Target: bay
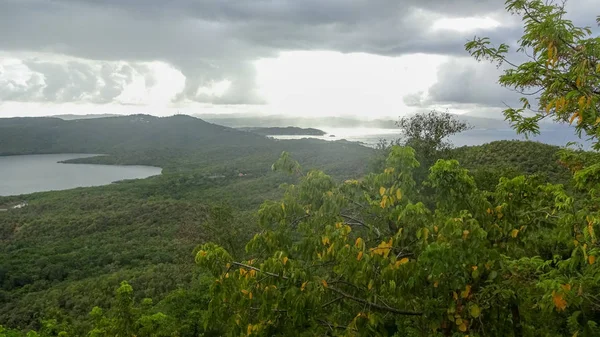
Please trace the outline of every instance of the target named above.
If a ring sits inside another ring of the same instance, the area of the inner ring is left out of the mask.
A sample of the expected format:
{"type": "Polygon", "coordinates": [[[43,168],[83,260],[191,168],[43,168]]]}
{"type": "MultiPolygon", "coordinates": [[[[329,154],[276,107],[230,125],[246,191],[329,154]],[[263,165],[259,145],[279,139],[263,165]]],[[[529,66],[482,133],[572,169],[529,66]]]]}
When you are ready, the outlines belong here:
{"type": "Polygon", "coordinates": [[[63,190],[81,187],[99,186],[109,184],[116,181],[130,179],[140,179],[161,174],[162,169],[157,167],[143,166],[130,166],[58,163],[65,160],[97,156],[93,154],[50,154],[46,155],[25,155],[0,157],[0,196],[18,195],[44,191],[63,190]]]}

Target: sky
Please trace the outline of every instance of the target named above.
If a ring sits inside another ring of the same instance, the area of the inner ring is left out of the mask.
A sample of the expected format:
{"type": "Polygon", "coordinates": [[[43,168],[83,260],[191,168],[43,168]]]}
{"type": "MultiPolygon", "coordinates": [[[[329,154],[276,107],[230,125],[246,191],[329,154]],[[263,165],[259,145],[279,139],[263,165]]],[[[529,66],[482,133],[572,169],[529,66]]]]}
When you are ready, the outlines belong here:
{"type": "MultiPolygon", "coordinates": [[[[162,116],[176,114],[278,114],[294,116],[352,116],[370,119],[396,116],[433,109],[500,118],[504,104],[517,105],[518,95],[497,85],[499,69],[488,63],[477,63],[464,49],[464,43],[477,35],[514,45],[522,34],[522,22],[505,12],[503,0],[261,0],[0,0],[0,117],[64,114],[121,114],[144,113],[162,116]]],[[[594,26],[597,13],[597,0],[572,0],[566,5],[569,16],[577,25],[594,26]]]]}

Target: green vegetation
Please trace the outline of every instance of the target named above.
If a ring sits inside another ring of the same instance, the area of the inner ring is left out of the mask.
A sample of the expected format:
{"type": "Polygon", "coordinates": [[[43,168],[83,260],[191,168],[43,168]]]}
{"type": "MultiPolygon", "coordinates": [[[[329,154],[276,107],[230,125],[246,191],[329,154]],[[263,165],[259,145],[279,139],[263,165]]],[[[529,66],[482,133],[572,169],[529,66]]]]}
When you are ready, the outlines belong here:
{"type": "MultiPolygon", "coordinates": [[[[600,135],[599,121],[600,117],[600,38],[592,36],[592,30],[588,27],[577,27],[566,18],[565,3],[559,4],[553,1],[525,0],[507,0],[506,5],[507,11],[522,18],[525,31],[519,42],[517,52],[526,56],[528,61],[521,64],[514,63],[507,57],[509,46],[503,43],[495,47],[488,38],[475,38],[464,46],[478,60],[487,60],[500,66],[508,66],[498,80],[502,86],[512,89],[522,94],[522,108],[509,108],[504,111],[506,119],[512,123],[519,134],[539,133],[539,121],[546,118],[551,118],[555,121],[572,123],[577,120],[576,129],[579,135],[586,135],[597,140],[600,135]],[[539,95],[539,99],[533,99],[539,95]]],[[[600,149],[600,143],[596,142],[594,149],[600,149]]],[[[600,26],[600,15],[596,19],[600,26]]]]}
{"type": "MultiPolygon", "coordinates": [[[[429,142],[413,142],[428,137],[421,132],[410,134],[404,145],[381,146],[371,173],[364,175],[365,159],[374,152],[348,142],[278,142],[226,128],[200,136],[178,123],[200,127],[207,123],[184,117],[152,121],[129,125],[132,139],[120,131],[122,118],[84,121],[105,123],[110,140],[86,140],[75,131],[60,134],[48,129],[47,122],[62,130],[79,129],[53,120],[14,120],[2,132],[30,134],[37,129],[48,143],[34,140],[6,141],[8,152],[27,153],[66,151],[69,141],[80,140],[76,148],[110,154],[91,161],[166,164],[165,175],[140,181],[128,181],[108,186],[28,195],[29,206],[0,213],[0,308],[1,336],[248,336],[600,336],[600,240],[600,162],[596,153],[529,142],[506,141],[450,150],[437,135],[457,133],[464,127],[437,115],[424,115],[407,124],[417,131],[432,123],[440,126],[429,142]],[[150,139],[157,128],[170,134],[161,140],[150,139]],[[162,122],[183,127],[178,135],[162,122]],[[241,167],[253,173],[248,176],[236,176],[241,167]],[[216,179],[209,174],[219,171],[226,177],[216,179]],[[272,173],[264,163],[273,158],[272,173]],[[235,148],[238,141],[254,142],[235,148]]],[[[598,144],[595,121],[599,96],[589,65],[600,58],[596,40],[586,40],[582,54],[564,52],[571,41],[581,42],[581,31],[562,19],[562,8],[536,0],[508,0],[507,9],[523,15],[526,25],[523,46],[536,46],[532,57],[548,62],[521,65],[500,80],[520,87],[543,86],[542,105],[575,77],[575,88],[548,110],[559,119],[576,114],[580,127],[598,144]],[[578,95],[587,100],[575,108],[568,100],[578,95]]],[[[484,39],[466,45],[476,57],[500,58],[505,48],[491,49],[484,39]]],[[[536,120],[513,110],[506,113],[519,132],[535,129],[536,120]]],[[[18,202],[17,197],[0,198],[0,206],[18,202]]]]}
{"type": "Polygon", "coordinates": [[[322,136],[327,133],[319,129],[311,128],[302,128],[287,126],[289,127],[251,127],[239,128],[240,130],[247,131],[262,135],[305,135],[322,136]]]}
{"type": "Polygon", "coordinates": [[[341,178],[355,176],[364,172],[362,162],[372,154],[372,150],[351,142],[344,141],[328,142],[314,139],[294,140],[274,140],[255,134],[204,122],[199,119],[182,115],[161,118],[145,115],[128,116],[65,121],[57,118],[20,118],[0,119],[0,155],[64,153],[89,153],[106,154],[106,156],[76,159],[68,162],[79,163],[148,165],[161,167],[167,172],[201,171],[207,174],[233,175],[238,173],[264,175],[282,151],[289,151],[306,166],[324,168],[341,178]]]}

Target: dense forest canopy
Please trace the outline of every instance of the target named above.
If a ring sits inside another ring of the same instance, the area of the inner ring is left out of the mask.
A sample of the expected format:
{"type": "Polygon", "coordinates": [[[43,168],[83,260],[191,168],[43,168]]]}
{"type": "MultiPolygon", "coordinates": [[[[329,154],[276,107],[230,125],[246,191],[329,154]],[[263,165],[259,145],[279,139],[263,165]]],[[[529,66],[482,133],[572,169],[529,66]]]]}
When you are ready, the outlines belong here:
{"type": "MultiPolygon", "coordinates": [[[[145,124],[163,123],[142,117],[129,139],[115,119],[100,119],[112,133],[112,143],[82,137],[92,121],[76,121],[80,126],[66,127],[63,120],[13,120],[2,128],[0,148],[8,152],[26,148],[3,134],[19,135],[38,130],[47,142],[29,142],[26,154],[68,150],[69,140],[78,139],[80,148],[107,152],[112,161],[159,161],[172,166],[162,176],[103,187],[30,194],[28,207],[0,214],[0,319],[0,336],[352,336],[600,336],[600,240],[600,163],[597,153],[530,142],[502,141],[475,147],[449,148],[438,135],[459,132],[465,128],[446,115],[431,114],[406,120],[400,125],[422,131],[424,124],[441,126],[431,137],[419,131],[367,153],[358,145],[345,142],[277,142],[255,135],[210,127],[204,135],[186,134],[186,125],[205,125],[180,116],[172,120],[182,131],[142,146],[143,138],[154,133],[145,124]],[[256,165],[256,176],[208,179],[206,168],[256,165]],[[214,141],[223,133],[253,143],[236,153],[234,140],[214,141]],[[257,169],[271,158],[273,172],[257,169]],[[156,146],[156,153],[144,152],[143,146],[156,146]],[[59,136],[51,129],[73,130],[59,136]],[[226,149],[233,151],[232,155],[218,155],[226,149]],[[365,173],[371,156],[371,173],[365,173]],[[237,162],[229,160],[243,151],[237,162]]],[[[523,19],[525,31],[519,49],[533,60],[513,65],[505,57],[508,46],[493,47],[488,39],[477,38],[465,46],[474,57],[511,65],[499,82],[516,90],[540,90],[539,100],[523,99],[523,108],[504,111],[517,132],[537,132],[541,118],[572,122],[599,147],[598,126],[600,40],[564,18],[563,4],[537,0],[507,0],[507,10],[523,19]]],[[[0,198],[0,203],[18,202],[19,197],[0,198]]]]}

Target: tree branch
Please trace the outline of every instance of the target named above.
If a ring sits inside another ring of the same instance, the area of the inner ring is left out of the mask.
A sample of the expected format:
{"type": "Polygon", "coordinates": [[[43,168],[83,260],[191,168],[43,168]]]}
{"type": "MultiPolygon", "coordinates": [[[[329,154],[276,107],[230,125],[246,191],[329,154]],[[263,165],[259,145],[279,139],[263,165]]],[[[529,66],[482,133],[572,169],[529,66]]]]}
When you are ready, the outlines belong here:
{"type": "Polygon", "coordinates": [[[341,290],[330,287],[325,288],[337,293],[346,298],[354,301],[358,303],[364,304],[375,309],[386,311],[396,314],[400,315],[417,316],[422,316],[424,313],[409,311],[405,311],[390,307],[383,306],[373,303],[361,298],[356,297],[352,295],[348,294],[341,290]]]}
{"type": "Polygon", "coordinates": [[[339,297],[327,302],[321,306],[323,308],[328,306],[344,298],[342,297],[344,296],[341,296],[339,297]]]}
{"type": "Polygon", "coordinates": [[[369,229],[373,229],[379,239],[381,236],[379,229],[373,226],[370,226],[359,220],[351,216],[350,216],[342,214],[340,216],[348,220],[350,220],[356,222],[352,224],[354,224],[362,226],[369,229]]]}
{"type": "Polygon", "coordinates": [[[251,269],[264,274],[267,275],[274,277],[285,279],[289,279],[288,278],[282,275],[280,275],[264,271],[261,270],[261,269],[248,265],[236,262],[232,262],[231,264],[240,267],[251,269]]]}
{"type": "Polygon", "coordinates": [[[323,320],[318,320],[321,325],[327,327],[332,331],[335,329],[342,329],[344,330],[349,329],[353,331],[357,331],[356,329],[349,327],[337,325],[323,320]]]}

